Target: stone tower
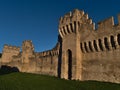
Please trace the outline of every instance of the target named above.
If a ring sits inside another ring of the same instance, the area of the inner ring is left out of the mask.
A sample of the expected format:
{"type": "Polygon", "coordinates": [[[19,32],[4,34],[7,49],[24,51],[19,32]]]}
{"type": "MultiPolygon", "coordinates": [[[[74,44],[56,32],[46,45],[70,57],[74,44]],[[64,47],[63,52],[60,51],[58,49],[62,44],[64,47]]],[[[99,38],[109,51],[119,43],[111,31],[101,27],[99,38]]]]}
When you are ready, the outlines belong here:
{"type": "MultiPolygon", "coordinates": [[[[82,52],[80,46],[80,44],[83,39],[82,34],[86,32],[86,30],[93,30],[95,28],[94,24],[90,18],[88,18],[88,14],[85,14],[84,11],[81,11],[77,9],[76,9],[71,12],[65,15],[65,16],[60,18],[59,27],[59,33],[62,39],[62,56],[61,73],[61,78],[70,79],[77,79],[81,80],[82,78],[82,55],[83,57],[82,52]]],[[[87,34],[89,34],[88,32],[87,34]]],[[[85,40],[85,37],[84,38],[85,40]]]]}
{"type": "Polygon", "coordinates": [[[81,56],[80,52],[81,54],[80,47],[80,42],[79,27],[78,23],[79,23],[78,21],[80,17],[83,17],[81,16],[85,13],[82,11],[80,11],[76,9],[75,11],[74,9],[74,11],[67,14],[63,17],[60,18],[59,27],[59,31],[60,35],[62,38],[62,58],[61,73],[61,78],[70,79],[81,79],[80,72],[81,74],[81,56]]]}
{"type": "Polygon", "coordinates": [[[25,64],[29,63],[30,58],[34,56],[34,47],[31,40],[27,40],[23,42],[22,47],[22,63],[27,63],[25,64]]]}

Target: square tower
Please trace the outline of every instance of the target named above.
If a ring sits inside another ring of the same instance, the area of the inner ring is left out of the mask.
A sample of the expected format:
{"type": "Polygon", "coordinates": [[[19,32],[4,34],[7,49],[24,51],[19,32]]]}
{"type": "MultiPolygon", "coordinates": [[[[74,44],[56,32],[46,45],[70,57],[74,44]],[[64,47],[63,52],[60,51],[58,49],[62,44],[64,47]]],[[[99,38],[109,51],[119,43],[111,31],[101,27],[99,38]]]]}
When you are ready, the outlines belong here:
{"type": "Polygon", "coordinates": [[[60,18],[59,27],[59,33],[62,39],[62,57],[61,61],[62,59],[61,68],[61,78],[70,79],[70,80],[73,79],[80,79],[81,81],[81,71],[82,73],[81,69],[82,65],[81,67],[82,57],[80,47],[80,41],[79,26],[80,25],[78,21],[82,16],[85,13],[82,11],[80,11],[76,9],[75,11],[74,9],[74,11],[67,14],[62,18],[62,17],[60,18]]]}
{"type": "Polygon", "coordinates": [[[25,40],[22,45],[22,63],[29,63],[30,58],[33,57],[34,53],[34,47],[31,40],[25,40]]]}

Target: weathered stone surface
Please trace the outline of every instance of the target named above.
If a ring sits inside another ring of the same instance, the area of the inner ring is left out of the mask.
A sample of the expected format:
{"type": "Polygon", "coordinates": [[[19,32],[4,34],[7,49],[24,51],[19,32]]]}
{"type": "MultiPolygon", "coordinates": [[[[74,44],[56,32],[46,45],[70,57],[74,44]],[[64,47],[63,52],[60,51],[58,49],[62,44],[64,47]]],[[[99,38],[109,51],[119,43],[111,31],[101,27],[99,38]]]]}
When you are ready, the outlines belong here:
{"type": "Polygon", "coordinates": [[[13,67],[18,67],[21,72],[28,72],[32,73],[45,74],[54,76],[58,76],[62,78],[73,80],[94,80],[112,82],[120,83],[120,16],[119,14],[118,17],[119,24],[115,25],[114,26],[114,21],[113,17],[104,20],[98,23],[98,27],[99,28],[95,29],[95,23],[91,21],[93,20],[87,16],[89,15],[83,12],[85,11],[81,11],[77,9],[76,9],[72,12],[68,13],[63,17],[60,18],[59,25],[59,32],[58,41],[56,45],[53,49],[47,51],[41,52],[34,52],[34,47],[32,43],[32,41],[28,40],[23,42],[22,46],[22,50],[20,53],[20,49],[21,48],[7,45],[4,46],[2,55],[1,64],[2,65],[7,65],[13,67]]]}

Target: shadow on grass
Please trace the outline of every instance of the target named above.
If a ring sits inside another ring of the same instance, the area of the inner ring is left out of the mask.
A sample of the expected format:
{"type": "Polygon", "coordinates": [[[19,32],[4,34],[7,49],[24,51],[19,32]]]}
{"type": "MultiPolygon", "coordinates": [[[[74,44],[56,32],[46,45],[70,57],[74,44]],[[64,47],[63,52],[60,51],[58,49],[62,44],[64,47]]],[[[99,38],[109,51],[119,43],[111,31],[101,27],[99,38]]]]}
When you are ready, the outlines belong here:
{"type": "Polygon", "coordinates": [[[10,74],[11,73],[15,72],[19,72],[19,69],[16,67],[12,67],[4,65],[3,64],[0,68],[0,75],[10,74]]]}

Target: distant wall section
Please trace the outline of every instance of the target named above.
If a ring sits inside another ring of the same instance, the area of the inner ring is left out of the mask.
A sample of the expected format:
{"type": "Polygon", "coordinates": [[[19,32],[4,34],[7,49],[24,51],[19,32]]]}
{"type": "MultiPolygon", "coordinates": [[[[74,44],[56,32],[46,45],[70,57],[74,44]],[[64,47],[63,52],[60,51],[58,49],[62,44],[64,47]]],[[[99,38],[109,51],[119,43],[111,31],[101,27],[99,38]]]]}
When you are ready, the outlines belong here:
{"type": "Polygon", "coordinates": [[[55,52],[53,49],[52,51],[48,51],[40,53],[36,53],[37,58],[36,56],[37,61],[36,66],[36,73],[44,74],[54,76],[58,76],[58,71],[57,73],[58,69],[58,62],[59,54],[59,50],[55,50],[55,52]]]}
{"type": "Polygon", "coordinates": [[[0,62],[4,63],[8,63],[12,61],[12,57],[15,56],[17,56],[20,52],[20,47],[7,45],[4,45],[3,51],[2,54],[2,61],[0,62]]]}

